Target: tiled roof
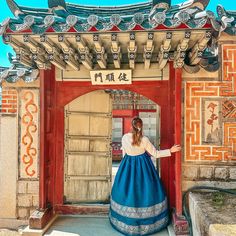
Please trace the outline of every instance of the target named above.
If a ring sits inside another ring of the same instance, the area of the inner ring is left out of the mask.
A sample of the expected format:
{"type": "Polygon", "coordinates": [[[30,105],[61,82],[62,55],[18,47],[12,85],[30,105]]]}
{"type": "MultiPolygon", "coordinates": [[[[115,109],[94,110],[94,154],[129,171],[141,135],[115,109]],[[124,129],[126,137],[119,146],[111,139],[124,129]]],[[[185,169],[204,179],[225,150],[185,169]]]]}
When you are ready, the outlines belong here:
{"type": "Polygon", "coordinates": [[[24,65],[19,64],[15,57],[11,54],[9,52],[8,56],[8,60],[9,59],[12,65],[9,68],[5,67],[0,67],[0,85],[4,80],[7,82],[12,83],[16,82],[21,79],[25,81],[26,82],[31,82],[37,79],[38,78],[39,70],[37,69],[25,67],[24,65]]]}
{"type": "Polygon", "coordinates": [[[171,6],[171,0],[154,0],[151,2],[115,7],[107,7],[85,6],[67,3],[62,0],[48,0],[48,9],[36,8],[31,8],[17,5],[17,3],[13,0],[7,0],[8,5],[15,16],[15,18],[8,19],[3,22],[0,29],[0,33],[22,32],[23,31],[31,32],[35,34],[42,34],[46,32],[91,32],[121,31],[144,30],[172,29],[185,27],[191,29],[197,29],[202,28],[207,24],[211,24],[217,28],[221,27],[221,19],[215,17],[214,13],[205,9],[209,2],[209,0],[192,0],[184,2],[182,4],[171,6]]]}
{"type": "MultiPolygon", "coordinates": [[[[37,35],[55,33],[85,33],[90,32],[94,33],[105,32],[129,32],[130,35],[134,31],[145,31],[152,32],[160,30],[167,30],[167,34],[169,30],[187,29],[209,29],[215,31],[214,37],[217,41],[217,36],[223,31],[231,35],[236,35],[236,11],[226,11],[223,6],[217,6],[217,15],[210,11],[205,10],[210,0],[190,0],[174,6],[171,5],[171,0],[154,0],[150,2],[114,7],[84,6],[68,3],[63,0],[48,0],[48,8],[44,9],[40,8],[32,8],[18,5],[14,0],[6,0],[10,9],[15,17],[6,19],[0,26],[0,35],[9,36],[9,34],[28,34],[24,37],[29,37],[31,33],[37,35]]],[[[4,80],[8,82],[15,82],[21,79],[27,82],[34,81],[38,76],[39,72],[34,62],[31,67],[27,67],[19,63],[17,58],[9,54],[9,58],[12,64],[10,68],[0,69],[0,83],[4,80]]],[[[198,71],[202,67],[209,71],[216,71],[219,67],[218,56],[214,54],[209,56],[211,53],[207,51],[204,45],[203,57],[198,63],[192,64],[185,60],[185,64],[184,69],[191,73],[198,71]]]]}

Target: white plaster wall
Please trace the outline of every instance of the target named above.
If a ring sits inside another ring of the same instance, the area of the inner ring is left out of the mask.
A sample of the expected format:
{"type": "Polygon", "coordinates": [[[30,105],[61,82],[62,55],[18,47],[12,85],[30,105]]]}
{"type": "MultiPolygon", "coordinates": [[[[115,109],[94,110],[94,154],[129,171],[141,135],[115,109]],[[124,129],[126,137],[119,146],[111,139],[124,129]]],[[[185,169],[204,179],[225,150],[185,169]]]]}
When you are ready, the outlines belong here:
{"type": "Polygon", "coordinates": [[[17,116],[0,116],[0,218],[16,218],[16,201],[17,179],[17,172],[18,164],[17,166],[18,146],[18,141],[17,120],[17,116]]]}

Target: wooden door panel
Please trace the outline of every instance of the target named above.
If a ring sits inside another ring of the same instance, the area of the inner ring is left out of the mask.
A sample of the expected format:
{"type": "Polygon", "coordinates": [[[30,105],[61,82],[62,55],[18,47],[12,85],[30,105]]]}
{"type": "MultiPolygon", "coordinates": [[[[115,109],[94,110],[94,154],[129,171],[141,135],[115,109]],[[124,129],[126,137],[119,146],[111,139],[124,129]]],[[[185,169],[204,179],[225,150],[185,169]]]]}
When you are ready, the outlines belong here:
{"type": "Polygon", "coordinates": [[[109,176],[109,170],[107,169],[108,163],[108,157],[105,155],[89,155],[89,152],[88,155],[78,154],[72,155],[68,155],[68,172],[67,172],[69,176],[82,176],[80,175],[87,176],[98,176],[105,175],[109,176]]]}
{"type": "Polygon", "coordinates": [[[111,100],[107,99],[110,95],[109,95],[103,91],[98,91],[98,93],[92,97],[91,98],[90,107],[90,111],[101,113],[111,113],[111,100]]]}
{"type": "Polygon", "coordinates": [[[113,117],[96,116],[90,116],[90,135],[101,136],[110,136],[111,132],[111,118],[113,117]]]}
{"type": "Polygon", "coordinates": [[[69,179],[67,182],[68,193],[69,192],[71,193],[66,197],[66,201],[69,202],[79,203],[80,202],[100,202],[108,201],[109,199],[110,186],[107,180],[87,180],[69,179]]]}
{"type": "Polygon", "coordinates": [[[75,111],[88,112],[90,109],[90,99],[88,94],[87,94],[83,96],[82,96],[78,99],[75,100],[68,105],[68,111],[75,111]]]}
{"type": "Polygon", "coordinates": [[[84,114],[69,114],[68,117],[68,135],[89,135],[89,127],[90,121],[89,123],[88,115],[84,114]]]}
{"type": "Polygon", "coordinates": [[[98,151],[96,152],[109,152],[110,144],[110,139],[106,140],[90,140],[89,146],[90,144],[89,149],[92,152],[98,151]]]}
{"type": "Polygon", "coordinates": [[[89,140],[83,139],[69,139],[67,145],[68,143],[68,147],[67,148],[68,152],[77,152],[75,151],[79,152],[80,150],[80,152],[84,151],[85,152],[89,151],[89,140]]]}
{"type": "Polygon", "coordinates": [[[95,91],[78,98],[65,107],[65,153],[64,170],[65,174],[64,181],[64,195],[65,201],[71,203],[103,201],[106,202],[109,198],[111,186],[111,167],[112,163],[111,158],[111,149],[110,145],[111,141],[112,123],[112,105],[110,95],[102,91],[95,91]]]}
{"type": "Polygon", "coordinates": [[[68,111],[72,111],[89,112],[106,113],[110,113],[110,102],[107,98],[109,95],[103,91],[97,91],[93,93],[86,94],[73,101],[73,102],[68,105],[68,111]]]}
{"type": "Polygon", "coordinates": [[[68,142],[68,151],[71,152],[80,152],[82,151],[87,152],[91,151],[92,152],[106,152],[109,150],[110,144],[109,140],[108,139],[98,140],[100,139],[95,140],[83,139],[69,139],[68,142]]]}

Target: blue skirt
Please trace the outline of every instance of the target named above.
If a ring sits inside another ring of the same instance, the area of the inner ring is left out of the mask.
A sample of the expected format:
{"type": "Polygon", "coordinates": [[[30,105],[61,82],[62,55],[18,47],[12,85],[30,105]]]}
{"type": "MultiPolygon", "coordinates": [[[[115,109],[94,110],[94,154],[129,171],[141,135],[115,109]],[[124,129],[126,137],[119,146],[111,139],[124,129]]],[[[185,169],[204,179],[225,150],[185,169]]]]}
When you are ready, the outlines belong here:
{"type": "Polygon", "coordinates": [[[169,221],[169,214],[167,204],[167,200],[157,171],[154,166],[150,157],[147,153],[135,156],[130,156],[126,154],[121,163],[115,178],[111,194],[111,198],[109,216],[110,223],[114,228],[125,235],[134,235],[138,236],[145,235],[149,235],[159,231],[167,226],[169,221]]]}

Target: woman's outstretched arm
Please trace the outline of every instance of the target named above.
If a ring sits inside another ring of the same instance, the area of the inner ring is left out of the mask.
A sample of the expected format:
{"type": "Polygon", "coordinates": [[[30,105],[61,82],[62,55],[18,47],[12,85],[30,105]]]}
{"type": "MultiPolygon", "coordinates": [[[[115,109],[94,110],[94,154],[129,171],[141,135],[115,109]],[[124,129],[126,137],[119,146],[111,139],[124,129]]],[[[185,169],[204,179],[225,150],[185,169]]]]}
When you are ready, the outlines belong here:
{"type": "Polygon", "coordinates": [[[145,149],[148,153],[156,158],[166,157],[171,156],[171,152],[172,153],[182,150],[181,149],[180,145],[175,145],[173,146],[169,149],[161,150],[157,150],[155,147],[150,141],[147,137],[143,137],[143,142],[145,149]]]}

